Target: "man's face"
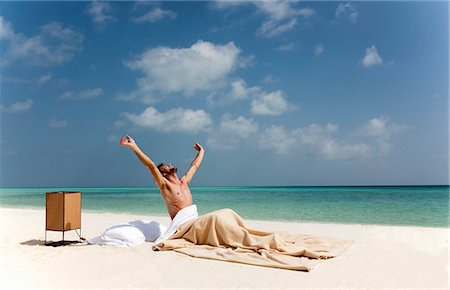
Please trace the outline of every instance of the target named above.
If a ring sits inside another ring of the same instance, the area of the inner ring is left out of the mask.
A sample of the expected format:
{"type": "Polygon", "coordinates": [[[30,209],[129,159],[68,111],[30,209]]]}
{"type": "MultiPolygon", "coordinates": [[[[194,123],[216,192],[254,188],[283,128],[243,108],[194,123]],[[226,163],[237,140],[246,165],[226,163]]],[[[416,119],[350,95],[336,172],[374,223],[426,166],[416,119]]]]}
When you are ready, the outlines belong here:
{"type": "Polygon", "coordinates": [[[164,174],[169,174],[167,175],[173,174],[177,172],[177,168],[175,167],[170,163],[168,164],[166,164],[159,167],[161,172],[164,174]]]}

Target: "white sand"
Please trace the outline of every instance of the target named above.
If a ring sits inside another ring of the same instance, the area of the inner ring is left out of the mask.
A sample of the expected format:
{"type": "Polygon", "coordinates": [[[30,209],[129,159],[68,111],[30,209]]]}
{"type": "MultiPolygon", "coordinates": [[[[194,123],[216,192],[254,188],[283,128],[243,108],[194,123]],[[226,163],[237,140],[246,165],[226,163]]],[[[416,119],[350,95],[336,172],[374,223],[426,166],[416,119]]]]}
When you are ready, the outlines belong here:
{"type": "MultiPolygon", "coordinates": [[[[180,288],[267,288],[271,289],[280,288],[361,288],[365,289],[384,288],[417,288],[430,289],[435,288],[448,289],[449,265],[448,239],[450,231],[446,228],[435,228],[365,225],[271,222],[265,221],[247,221],[248,227],[268,231],[286,230],[294,233],[305,233],[355,239],[355,244],[340,257],[323,262],[310,272],[291,271],[218,261],[194,258],[175,252],[154,252],[150,242],[135,247],[117,248],[105,246],[79,246],[52,247],[42,246],[45,232],[45,210],[19,209],[1,208],[1,285],[3,289],[20,287],[35,288],[180,288]]],[[[113,225],[138,219],[151,219],[165,224],[169,224],[169,218],[132,215],[90,213],[82,212],[82,236],[89,238],[102,234],[103,230],[113,225]]],[[[60,240],[61,234],[57,232],[48,232],[48,239],[53,240],[60,240]]],[[[74,231],[66,232],[66,239],[73,240],[77,237],[74,231]]]]}

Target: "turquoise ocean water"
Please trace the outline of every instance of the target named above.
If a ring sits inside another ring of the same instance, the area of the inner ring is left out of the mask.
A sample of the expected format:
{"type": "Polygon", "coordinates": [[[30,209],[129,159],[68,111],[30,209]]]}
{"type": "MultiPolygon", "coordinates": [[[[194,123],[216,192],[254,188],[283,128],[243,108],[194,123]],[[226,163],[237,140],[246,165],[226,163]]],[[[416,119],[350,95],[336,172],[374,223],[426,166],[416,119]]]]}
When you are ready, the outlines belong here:
{"type": "MultiPolygon", "coordinates": [[[[435,227],[449,227],[449,186],[380,186],[354,187],[349,187],[191,187],[194,202],[198,207],[200,215],[221,208],[232,208],[245,219],[320,222],[371,224],[400,225],[435,227]]],[[[114,188],[0,188],[0,204],[4,207],[37,208],[45,209],[45,193],[55,191],[82,191],[82,208],[84,212],[92,211],[101,212],[130,213],[146,215],[160,215],[167,216],[165,205],[162,200],[158,189],[154,187],[133,187],[114,188]]]]}

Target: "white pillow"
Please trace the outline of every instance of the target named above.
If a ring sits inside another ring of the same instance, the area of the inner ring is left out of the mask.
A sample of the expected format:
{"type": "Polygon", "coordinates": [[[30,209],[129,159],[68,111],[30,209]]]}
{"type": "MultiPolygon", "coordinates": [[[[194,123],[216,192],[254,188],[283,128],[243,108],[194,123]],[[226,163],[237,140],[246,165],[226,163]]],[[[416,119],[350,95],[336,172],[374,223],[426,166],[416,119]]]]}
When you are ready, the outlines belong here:
{"type": "Polygon", "coordinates": [[[167,227],[157,222],[149,220],[136,220],[128,223],[128,224],[137,228],[143,233],[145,237],[145,241],[153,242],[164,233],[167,229],[167,227]]]}
{"type": "Polygon", "coordinates": [[[125,246],[135,246],[145,242],[145,237],[143,233],[137,228],[133,226],[126,224],[121,225],[117,225],[107,229],[104,233],[101,238],[108,244],[120,246],[120,245],[125,246]]]}
{"type": "Polygon", "coordinates": [[[121,247],[134,246],[138,245],[146,241],[154,242],[160,235],[166,231],[167,227],[158,223],[154,221],[148,220],[136,220],[131,222],[119,224],[109,228],[104,231],[103,235],[93,238],[88,241],[89,244],[108,245],[121,247]]]}

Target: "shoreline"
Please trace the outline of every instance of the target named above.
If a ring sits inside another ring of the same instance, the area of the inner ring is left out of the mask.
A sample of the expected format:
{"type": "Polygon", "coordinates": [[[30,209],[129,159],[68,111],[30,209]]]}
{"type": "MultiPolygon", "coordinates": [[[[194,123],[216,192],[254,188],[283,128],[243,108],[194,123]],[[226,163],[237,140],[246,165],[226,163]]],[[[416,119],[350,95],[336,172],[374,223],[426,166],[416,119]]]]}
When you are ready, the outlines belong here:
{"type": "MultiPolygon", "coordinates": [[[[84,244],[62,247],[49,247],[43,246],[45,231],[45,209],[24,209],[0,207],[1,226],[0,231],[1,238],[0,242],[2,258],[0,260],[2,286],[6,288],[146,288],[268,288],[272,289],[301,288],[363,288],[367,289],[380,288],[438,288],[447,289],[449,272],[448,253],[449,228],[439,228],[354,224],[338,224],[245,220],[246,226],[252,229],[271,232],[282,231],[355,240],[354,244],[339,257],[323,261],[310,272],[286,270],[195,258],[171,251],[165,252],[156,252],[151,249],[154,243],[148,242],[134,247],[120,248],[84,244]]],[[[102,234],[104,230],[114,225],[139,219],[152,220],[167,225],[170,221],[170,217],[111,213],[94,213],[82,211],[81,236],[89,239],[102,234]]],[[[48,241],[61,240],[61,233],[48,231],[48,241]]],[[[79,239],[74,231],[66,231],[65,240],[79,239]]]]}
{"type": "MultiPolygon", "coordinates": [[[[352,223],[340,222],[318,221],[311,221],[307,220],[299,221],[295,220],[273,219],[249,219],[245,218],[246,221],[259,222],[272,222],[301,224],[322,225],[344,225],[367,226],[396,227],[419,228],[444,229],[449,229],[450,223],[449,221],[449,226],[425,226],[419,225],[397,224],[385,224],[363,223],[352,223]]],[[[150,219],[154,218],[158,219],[167,217],[168,219],[168,214],[156,214],[146,215],[142,213],[123,212],[119,212],[87,209],[82,209],[82,216],[84,213],[88,214],[109,214],[116,215],[133,216],[137,215],[142,217],[142,219],[150,219]]],[[[16,207],[12,206],[5,206],[0,204],[0,210],[5,209],[30,210],[34,210],[38,211],[43,210],[45,211],[45,206],[32,206],[26,207],[20,206],[16,207]]]]}

